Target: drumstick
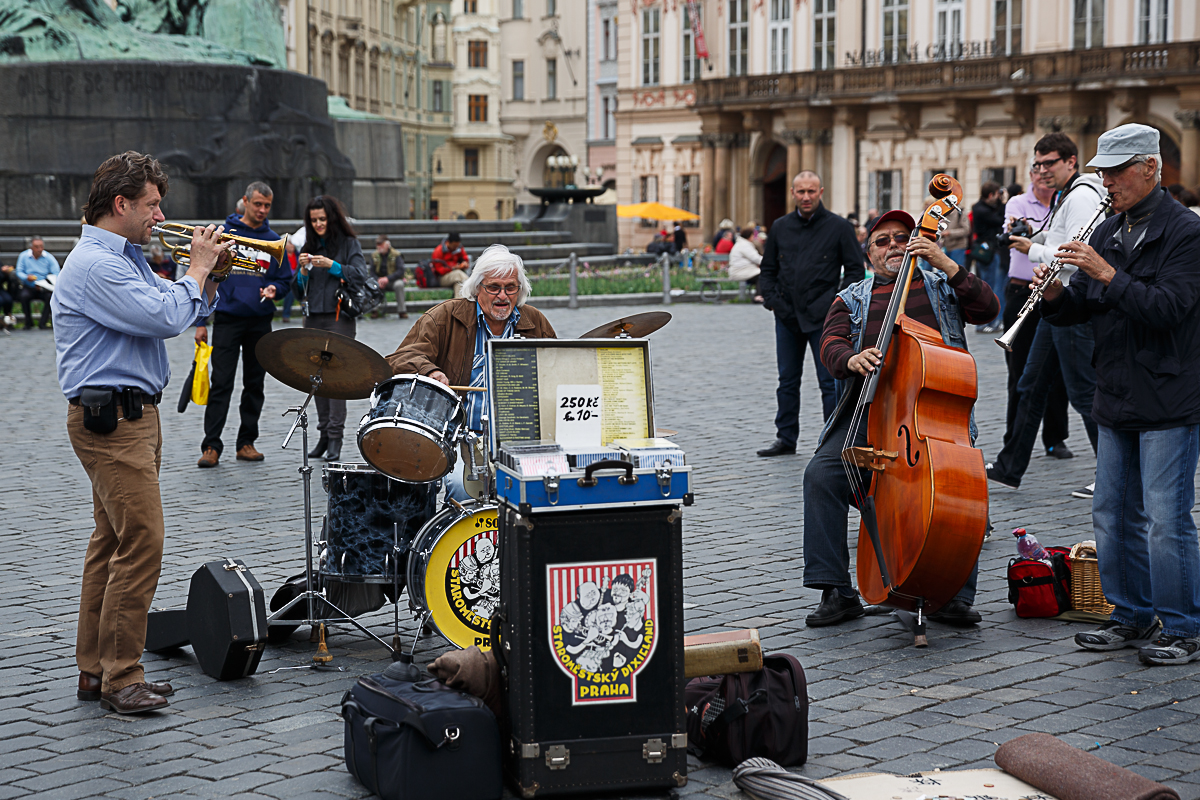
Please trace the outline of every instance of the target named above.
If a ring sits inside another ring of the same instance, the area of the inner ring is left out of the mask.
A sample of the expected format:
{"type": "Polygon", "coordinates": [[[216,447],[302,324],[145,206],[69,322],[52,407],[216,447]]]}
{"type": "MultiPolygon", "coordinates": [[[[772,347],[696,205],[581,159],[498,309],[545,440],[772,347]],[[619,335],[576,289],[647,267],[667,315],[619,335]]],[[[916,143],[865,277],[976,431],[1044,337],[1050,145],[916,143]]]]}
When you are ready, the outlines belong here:
{"type": "Polygon", "coordinates": [[[449,388],[457,392],[486,392],[488,388],[484,387],[460,386],[449,386],[449,388]]]}

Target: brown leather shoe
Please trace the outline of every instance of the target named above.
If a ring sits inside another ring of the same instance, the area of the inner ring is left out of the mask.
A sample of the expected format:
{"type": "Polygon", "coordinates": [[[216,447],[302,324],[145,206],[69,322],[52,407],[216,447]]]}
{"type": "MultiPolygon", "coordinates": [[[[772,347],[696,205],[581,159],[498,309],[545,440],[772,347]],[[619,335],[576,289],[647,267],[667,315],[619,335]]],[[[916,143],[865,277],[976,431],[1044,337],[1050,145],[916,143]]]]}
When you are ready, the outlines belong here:
{"type": "Polygon", "coordinates": [[[143,682],[127,686],[116,692],[101,695],[100,702],[101,708],[125,715],[142,713],[157,710],[164,708],[169,704],[166,698],[151,691],[149,685],[143,682]]]}
{"type": "Polygon", "coordinates": [[[264,460],[265,456],[254,448],[252,444],[246,444],[237,450],[236,457],[237,460],[259,462],[264,460]]]}
{"type": "MultiPolygon", "coordinates": [[[[83,701],[94,702],[101,699],[102,679],[98,676],[81,671],[79,676],[77,698],[83,701]]],[[[174,694],[173,686],[166,682],[147,682],[146,684],[152,692],[166,698],[174,694]]]]}
{"type": "Polygon", "coordinates": [[[213,448],[206,448],[203,453],[202,457],[197,461],[197,466],[201,468],[212,468],[218,465],[220,454],[213,448]]]}

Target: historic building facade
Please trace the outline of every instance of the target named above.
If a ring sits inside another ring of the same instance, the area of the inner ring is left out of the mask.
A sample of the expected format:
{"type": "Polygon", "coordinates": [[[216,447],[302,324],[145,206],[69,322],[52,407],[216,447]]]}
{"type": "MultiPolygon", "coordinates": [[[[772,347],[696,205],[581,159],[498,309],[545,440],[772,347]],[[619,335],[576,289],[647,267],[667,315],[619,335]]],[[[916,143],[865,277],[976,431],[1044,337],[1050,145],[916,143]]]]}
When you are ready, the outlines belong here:
{"type": "MultiPolygon", "coordinates": [[[[325,81],[331,98],[340,97],[351,110],[373,114],[402,123],[405,173],[411,200],[410,216],[424,219],[436,213],[434,153],[453,132],[451,94],[454,67],[449,42],[451,3],[419,0],[289,0],[283,6],[289,68],[307,73],[325,81]]],[[[331,115],[338,116],[339,103],[331,103],[331,115]]]]}
{"type": "MultiPolygon", "coordinates": [[[[1153,125],[1163,133],[1164,180],[1200,184],[1200,16],[1196,3],[1177,0],[867,0],[859,4],[830,0],[709,0],[695,3],[710,58],[697,60],[690,4],[639,0],[634,14],[621,6],[622,41],[631,43],[618,60],[619,108],[617,115],[618,191],[621,202],[634,202],[656,189],[660,200],[681,205],[696,195],[682,191],[684,176],[698,174],[702,230],[708,234],[722,218],[768,222],[790,208],[786,183],[800,168],[813,168],[824,176],[826,205],[838,213],[922,207],[928,177],[939,170],[955,173],[973,203],[984,180],[1025,182],[1033,144],[1047,130],[1066,130],[1089,158],[1101,131],[1132,120],[1153,125]]],[[[636,245],[645,238],[638,226],[626,224],[621,243],[636,245]]]]}

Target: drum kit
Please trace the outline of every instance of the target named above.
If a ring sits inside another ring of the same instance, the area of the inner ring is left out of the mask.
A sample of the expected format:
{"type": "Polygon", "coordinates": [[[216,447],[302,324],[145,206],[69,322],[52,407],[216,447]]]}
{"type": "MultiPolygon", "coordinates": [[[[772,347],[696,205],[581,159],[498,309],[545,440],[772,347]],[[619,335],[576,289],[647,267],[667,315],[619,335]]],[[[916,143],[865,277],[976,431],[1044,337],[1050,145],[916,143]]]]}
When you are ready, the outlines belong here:
{"type": "MultiPolygon", "coordinates": [[[[303,486],[305,565],[303,586],[269,615],[268,624],[289,633],[301,624],[349,623],[392,652],[393,660],[410,660],[421,635],[431,631],[458,648],[490,644],[489,620],[499,601],[498,508],[495,498],[494,470],[487,452],[487,434],[469,430],[462,396],[470,387],[449,387],[421,375],[394,375],[385,358],[365,344],[332,332],[303,328],[277,330],[260,339],[255,355],[267,372],[284,384],[307,394],[302,403],[283,412],[297,416],[282,445],[285,450],[298,429],[301,433],[301,474],[303,486]],[[366,463],[324,463],[321,483],[329,498],[319,538],[314,542],[308,436],[308,408],[313,398],[370,399],[370,409],[358,424],[357,445],[366,463]],[[356,620],[355,616],[382,608],[385,596],[395,604],[391,645],[356,620]],[[462,458],[462,484],[472,499],[462,503],[448,497],[436,508],[441,482],[462,458]],[[419,624],[408,654],[403,652],[399,630],[400,591],[406,587],[410,612],[419,624]]],[[[672,319],[666,312],[649,312],[620,319],[585,334],[579,338],[643,337],[672,319]]]]}

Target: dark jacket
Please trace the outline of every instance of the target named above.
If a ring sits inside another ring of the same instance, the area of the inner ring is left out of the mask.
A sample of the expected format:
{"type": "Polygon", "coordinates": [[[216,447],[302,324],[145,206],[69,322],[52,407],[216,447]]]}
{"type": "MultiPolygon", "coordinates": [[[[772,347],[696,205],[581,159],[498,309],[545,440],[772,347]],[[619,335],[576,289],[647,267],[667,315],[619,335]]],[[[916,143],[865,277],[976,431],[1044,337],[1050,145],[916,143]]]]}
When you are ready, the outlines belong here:
{"type": "MultiPolygon", "coordinates": [[[[289,289],[292,277],[289,268],[262,252],[248,247],[234,246],[241,256],[262,261],[269,261],[270,265],[262,276],[239,274],[232,274],[218,285],[219,302],[218,313],[242,317],[272,316],[275,311],[274,302],[263,302],[259,291],[269,285],[275,285],[277,299],[282,299],[289,289]]],[[[243,223],[239,214],[230,214],[224,224],[226,232],[239,236],[264,241],[278,241],[281,237],[271,229],[267,221],[257,228],[251,228],[243,223]]]]}
{"type": "Polygon", "coordinates": [[[1054,325],[1069,325],[1092,321],[1095,341],[1093,359],[1097,380],[1092,416],[1097,424],[1121,430],[1158,430],[1200,423],[1200,217],[1167,196],[1152,217],[1142,245],[1126,260],[1119,240],[1127,216],[1122,213],[1100,223],[1088,242],[1117,273],[1107,287],[1079,271],[1059,298],[1041,303],[1043,316],[1054,325]]]}
{"type": "Polygon", "coordinates": [[[972,208],[972,231],[976,241],[986,242],[995,249],[996,241],[1003,229],[1005,224],[1004,208],[1003,204],[991,205],[980,199],[972,208]]]}
{"type": "Polygon", "coordinates": [[[371,260],[372,267],[371,272],[377,278],[390,276],[397,272],[402,278],[405,273],[405,263],[401,253],[392,246],[385,256],[377,250],[372,251],[371,260]]]}
{"type": "MultiPolygon", "coordinates": [[[[437,370],[444,372],[451,385],[465,385],[470,383],[475,345],[478,308],[476,299],[458,298],[440,303],[421,316],[394,353],[386,358],[396,374],[413,374],[428,375],[437,370]]],[[[521,315],[514,332],[526,338],[556,338],[555,331],[542,313],[527,304],[520,308],[521,315]]]]}
{"type": "Polygon", "coordinates": [[[302,252],[328,257],[342,266],[341,277],[331,275],[330,270],[322,268],[310,268],[307,282],[301,282],[301,272],[298,268],[292,284],[298,300],[305,303],[305,315],[337,312],[337,292],[342,279],[357,285],[365,284],[368,276],[368,270],[358,239],[353,237],[339,237],[335,239],[325,238],[315,242],[306,242],[302,252]]]}
{"type": "Polygon", "coordinates": [[[773,311],[780,321],[803,332],[820,330],[834,298],[838,292],[863,278],[863,253],[850,222],[830,212],[821,203],[807,221],[795,211],[773,221],[764,250],[758,288],[764,299],[764,306],[773,311]]]}

